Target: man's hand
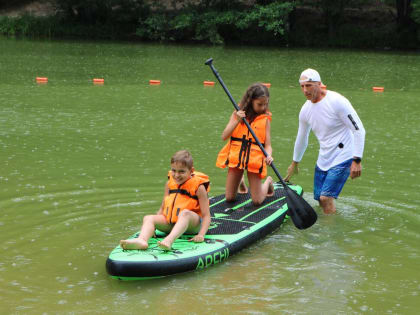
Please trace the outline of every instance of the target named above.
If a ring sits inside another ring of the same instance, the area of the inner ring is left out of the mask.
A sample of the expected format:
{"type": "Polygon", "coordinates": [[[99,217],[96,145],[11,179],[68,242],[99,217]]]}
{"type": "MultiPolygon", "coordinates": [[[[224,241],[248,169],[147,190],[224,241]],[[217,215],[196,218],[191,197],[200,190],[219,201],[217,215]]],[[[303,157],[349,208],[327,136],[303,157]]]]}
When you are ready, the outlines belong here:
{"type": "Polygon", "coordinates": [[[362,164],[361,163],[357,163],[353,161],[351,165],[350,174],[351,179],[354,179],[361,176],[362,166],[362,164]]]}
{"type": "Polygon", "coordinates": [[[287,176],[283,179],[287,182],[289,181],[294,174],[298,174],[299,173],[298,162],[293,161],[290,166],[289,165],[287,172],[287,176]]]}

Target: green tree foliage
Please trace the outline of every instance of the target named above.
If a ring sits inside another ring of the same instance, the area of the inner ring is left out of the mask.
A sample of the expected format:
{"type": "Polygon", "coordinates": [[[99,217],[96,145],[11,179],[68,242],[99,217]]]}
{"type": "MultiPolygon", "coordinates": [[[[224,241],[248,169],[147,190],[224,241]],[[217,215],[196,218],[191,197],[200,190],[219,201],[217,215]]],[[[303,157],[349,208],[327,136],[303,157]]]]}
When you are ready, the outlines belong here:
{"type": "Polygon", "coordinates": [[[57,32],[63,36],[72,36],[94,38],[132,38],[135,34],[138,20],[150,15],[150,7],[146,1],[142,0],[49,0],[54,2],[58,9],[57,19],[61,21],[61,26],[57,32]]]}
{"type": "Polygon", "coordinates": [[[288,21],[288,16],[295,6],[294,2],[286,1],[272,1],[265,5],[257,5],[243,15],[243,21],[239,20],[236,25],[241,28],[246,28],[256,24],[261,28],[268,32],[272,32],[274,36],[284,35],[285,31],[285,27],[288,21]]]}
{"type": "Polygon", "coordinates": [[[141,16],[149,13],[149,7],[145,1],[141,0],[54,0],[54,2],[58,8],[63,18],[79,22],[85,24],[94,24],[112,22],[132,22],[136,20],[141,16]]]}
{"type": "Polygon", "coordinates": [[[0,16],[0,34],[5,35],[11,37],[19,36],[38,37],[46,37],[51,38],[54,31],[56,29],[60,26],[58,22],[54,17],[36,17],[29,15],[24,15],[17,18],[13,18],[5,16],[0,16]]]}
{"type": "Polygon", "coordinates": [[[177,10],[162,10],[150,16],[144,20],[140,20],[140,24],[137,30],[137,35],[145,39],[160,40],[190,40],[210,42],[214,44],[220,44],[224,43],[226,39],[243,42],[247,42],[252,41],[252,38],[243,38],[240,33],[251,36],[253,32],[259,32],[269,38],[276,40],[280,40],[285,33],[285,29],[287,26],[288,16],[294,6],[293,1],[270,1],[268,5],[258,4],[248,6],[238,1],[231,1],[227,7],[226,2],[222,1],[209,0],[200,2],[195,5],[190,3],[177,10]]]}
{"type": "Polygon", "coordinates": [[[340,27],[343,23],[344,16],[345,14],[345,10],[349,8],[358,8],[367,3],[366,1],[360,0],[304,0],[300,2],[304,5],[308,5],[317,8],[322,12],[324,21],[324,25],[326,26],[328,39],[329,43],[334,43],[339,32],[340,27]]]}
{"type": "Polygon", "coordinates": [[[420,24],[420,0],[412,0],[412,11],[411,16],[414,21],[418,24],[420,24]]]}
{"type": "MultiPolygon", "coordinates": [[[[399,34],[398,41],[398,46],[403,47],[408,47],[415,48],[417,45],[417,38],[418,26],[412,18],[413,10],[415,6],[413,6],[415,1],[409,0],[396,0],[397,18],[397,30],[399,34]]],[[[416,0],[416,4],[418,3],[416,0]]]]}

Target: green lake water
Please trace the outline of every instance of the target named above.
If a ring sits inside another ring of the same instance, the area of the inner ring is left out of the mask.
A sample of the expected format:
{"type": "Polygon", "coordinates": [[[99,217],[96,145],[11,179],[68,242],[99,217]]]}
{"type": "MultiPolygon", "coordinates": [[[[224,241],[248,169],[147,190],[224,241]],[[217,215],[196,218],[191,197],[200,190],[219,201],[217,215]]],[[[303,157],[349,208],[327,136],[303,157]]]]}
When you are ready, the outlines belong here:
{"type": "Polygon", "coordinates": [[[420,55],[412,53],[335,50],[241,48],[118,43],[26,41],[0,39],[0,308],[2,314],[186,314],[417,314],[420,303],[420,208],[419,160],[420,115],[418,77],[420,70],[420,55]],[[235,98],[239,100],[249,84],[258,81],[271,83],[272,138],[274,162],[282,175],[291,161],[300,108],[305,100],[297,83],[301,70],[310,67],[317,69],[328,89],[338,91],[350,100],[364,123],[367,132],[362,177],[354,181],[349,180],[337,202],[338,215],[324,216],[312,197],[313,170],[319,145],[312,134],[298,175],[292,180],[304,188],[305,198],[319,213],[318,222],[308,230],[300,231],[289,221],[273,233],[222,263],[204,270],[150,281],[122,282],[110,278],[105,271],[105,260],[118,241],[138,231],[142,216],[156,212],[160,205],[171,154],[185,148],[192,152],[196,169],[209,174],[212,184],[210,195],[223,194],[226,172],[214,166],[216,156],[223,143],[219,137],[234,108],[218,83],[212,87],[203,86],[203,80],[216,80],[204,61],[214,57],[214,64],[235,98]],[[48,84],[36,84],[36,76],[48,77],[48,84]],[[105,85],[93,85],[92,78],[105,78],[105,85]],[[385,86],[384,93],[372,93],[372,86],[385,86]],[[161,86],[149,86],[149,79],[161,80],[161,86]]]}

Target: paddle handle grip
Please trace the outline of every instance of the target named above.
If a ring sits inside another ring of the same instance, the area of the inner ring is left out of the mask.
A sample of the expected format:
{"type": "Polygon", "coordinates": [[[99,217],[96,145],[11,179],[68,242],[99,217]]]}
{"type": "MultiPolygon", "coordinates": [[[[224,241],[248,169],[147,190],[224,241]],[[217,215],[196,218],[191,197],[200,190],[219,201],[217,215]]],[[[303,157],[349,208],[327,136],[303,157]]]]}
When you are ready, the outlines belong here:
{"type": "MultiPolygon", "coordinates": [[[[221,85],[225,92],[228,96],[234,107],[238,112],[240,109],[230,92],[224,83],[221,77],[216,69],[213,65],[212,63],[213,59],[211,58],[205,62],[205,65],[208,65],[221,85]]],[[[268,156],[268,154],[263,146],[257,137],[255,133],[246,119],[247,118],[242,118],[243,121],[252,135],[254,139],[266,157],[268,156]]],[[[287,185],[281,176],[274,164],[275,163],[271,163],[270,165],[284,187],[285,186],[287,185]]]]}

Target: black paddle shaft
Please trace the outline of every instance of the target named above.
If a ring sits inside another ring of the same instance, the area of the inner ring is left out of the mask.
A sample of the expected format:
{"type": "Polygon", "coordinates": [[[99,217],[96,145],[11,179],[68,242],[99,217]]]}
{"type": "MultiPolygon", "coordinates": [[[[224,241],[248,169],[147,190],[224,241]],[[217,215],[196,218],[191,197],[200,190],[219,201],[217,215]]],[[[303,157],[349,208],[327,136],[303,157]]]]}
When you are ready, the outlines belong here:
{"type": "MultiPolygon", "coordinates": [[[[210,66],[211,69],[231,101],[236,110],[239,111],[240,109],[233,97],[224,83],[218,72],[212,64],[213,60],[212,57],[205,62],[205,66],[206,65],[210,66]]],[[[255,133],[246,119],[247,118],[242,118],[243,121],[252,135],[258,145],[267,158],[268,154],[263,146],[257,137],[255,133]]],[[[270,164],[270,165],[284,187],[285,186],[287,185],[281,176],[277,169],[273,163],[270,164]]]]}

